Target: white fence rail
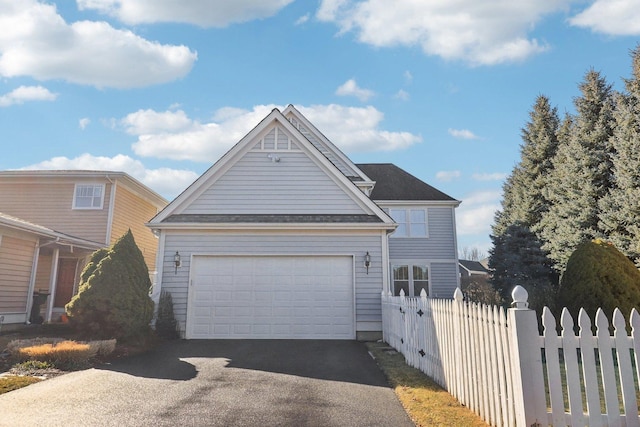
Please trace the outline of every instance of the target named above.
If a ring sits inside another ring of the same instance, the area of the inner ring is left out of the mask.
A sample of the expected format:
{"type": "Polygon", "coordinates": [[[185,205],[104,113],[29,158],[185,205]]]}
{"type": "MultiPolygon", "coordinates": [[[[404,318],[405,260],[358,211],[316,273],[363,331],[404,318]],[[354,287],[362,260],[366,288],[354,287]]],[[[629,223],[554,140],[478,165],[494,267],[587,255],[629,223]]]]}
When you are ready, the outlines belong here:
{"type": "Polygon", "coordinates": [[[556,329],[556,320],[546,307],[543,313],[543,334],[538,333],[538,321],[534,311],[527,309],[527,293],[518,286],[513,293],[515,307],[506,311],[501,308],[464,302],[458,289],[453,300],[399,297],[382,294],[384,340],[404,355],[408,364],[421,370],[446,389],[462,403],[478,414],[489,424],[495,426],[640,426],[638,411],[640,351],[640,317],[635,309],[631,313],[629,334],[622,314],[616,309],[611,330],[607,317],[599,310],[596,316],[596,330],[593,334],[591,321],[585,312],[581,311],[578,318],[579,332],[575,334],[573,320],[566,309],[562,311],[560,334],[556,329]]]}

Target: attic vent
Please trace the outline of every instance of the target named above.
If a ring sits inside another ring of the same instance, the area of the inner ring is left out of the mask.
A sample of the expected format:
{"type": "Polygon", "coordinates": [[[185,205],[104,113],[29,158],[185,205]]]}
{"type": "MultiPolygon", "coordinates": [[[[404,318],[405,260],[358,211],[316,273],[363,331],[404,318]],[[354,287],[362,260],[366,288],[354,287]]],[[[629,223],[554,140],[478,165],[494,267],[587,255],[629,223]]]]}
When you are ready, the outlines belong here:
{"type": "Polygon", "coordinates": [[[269,131],[256,147],[258,149],[265,151],[287,151],[298,148],[292,141],[287,132],[286,132],[281,128],[276,126],[269,131]]]}

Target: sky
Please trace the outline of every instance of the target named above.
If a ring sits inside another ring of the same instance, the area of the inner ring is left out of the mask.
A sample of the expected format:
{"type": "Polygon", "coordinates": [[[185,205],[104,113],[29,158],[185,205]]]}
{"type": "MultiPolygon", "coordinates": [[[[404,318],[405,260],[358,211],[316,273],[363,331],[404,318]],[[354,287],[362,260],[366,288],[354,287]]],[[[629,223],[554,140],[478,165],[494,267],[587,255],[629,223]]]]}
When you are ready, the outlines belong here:
{"type": "Polygon", "coordinates": [[[458,249],[477,249],[486,254],[491,246],[490,227],[501,200],[503,182],[520,158],[521,133],[537,96],[546,95],[561,115],[574,112],[573,99],[579,95],[578,85],[590,68],[602,73],[616,90],[624,90],[624,79],[631,76],[630,52],[640,41],[640,0],[427,0],[361,0],[68,0],[62,1],[0,0],[0,169],[80,169],[125,171],[171,201],[274,108],[294,105],[356,163],[393,163],[463,203],[456,210],[458,249]]]}

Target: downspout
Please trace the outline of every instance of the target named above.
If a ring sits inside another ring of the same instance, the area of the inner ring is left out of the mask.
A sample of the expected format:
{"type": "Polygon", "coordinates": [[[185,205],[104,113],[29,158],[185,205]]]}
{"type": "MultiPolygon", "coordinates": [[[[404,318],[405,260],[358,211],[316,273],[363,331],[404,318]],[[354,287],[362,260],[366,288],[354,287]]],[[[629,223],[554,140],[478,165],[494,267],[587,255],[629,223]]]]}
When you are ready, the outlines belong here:
{"type": "Polygon", "coordinates": [[[53,308],[56,290],[57,284],[57,276],[59,257],[59,248],[55,248],[53,254],[52,260],[52,264],[49,288],[50,292],[50,298],[48,304],[46,316],[45,318],[47,322],[51,322],[53,308]]]}
{"type": "Polygon", "coordinates": [[[115,200],[116,194],[116,186],[117,186],[116,182],[110,179],[109,175],[105,175],[106,179],[108,180],[111,185],[108,215],[107,221],[106,236],[105,245],[108,246],[111,244],[112,225],[114,213],[115,200]]]}
{"type": "Polygon", "coordinates": [[[26,306],[25,323],[28,324],[30,323],[29,319],[29,315],[33,302],[33,294],[35,290],[36,277],[39,258],[40,247],[40,239],[38,239],[35,244],[35,247],[33,257],[31,273],[28,290],[26,306]]]}
{"type": "Polygon", "coordinates": [[[457,242],[457,228],[455,212],[455,207],[452,207],[452,219],[453,227],[454,245],[455,267],[456,273],[455,278],[456,276],[456,288],[460,288],[459,261],[457,242]]]}
{"type": "Polygon", "coordinates": [[[389,279],[390,279],[389,268],[390,261],[389,256],[389,234],[386,230],[381,233],[382,253],[382,263],[383,285],[383,292],[388,293],[390,292],[390,288],[389,279]]]}

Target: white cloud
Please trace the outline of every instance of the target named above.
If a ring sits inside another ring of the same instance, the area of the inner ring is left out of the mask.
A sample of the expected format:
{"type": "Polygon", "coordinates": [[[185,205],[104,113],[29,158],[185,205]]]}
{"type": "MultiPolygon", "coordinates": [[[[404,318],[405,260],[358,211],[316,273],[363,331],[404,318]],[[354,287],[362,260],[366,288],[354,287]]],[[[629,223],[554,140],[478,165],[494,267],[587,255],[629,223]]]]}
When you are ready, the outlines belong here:
{"type": "Polygon", "coordinates": [[[94,156],[86,153],[72,159],[65,157],[55,157],[49,160],[23,168],[24,169],[67,170],[92,170],[121,171],[127,173],[166,198],[170,200],[176,196],[195,180],[198,176],[194,171],[165,168],[147,169],[140,161],[121,154],[111,157],[94,156]]]}
{"type": "Polygon", "coordinates": [[[23,0],[19,2],[0,0],[0,77],[30,76],[40,80],[61,79],[74,83],[104,87],[126,88],[147,86],[170,81],[183,77],[190,71],[197,57],[196,53],[184,46],[166,45],[144,39],[129,31],[116,29],[104,22],[80,21],[69,24],[58,14],[55,5],[41,3],[35,0],[23,0]]]}
{"type": "Polygon", "coordinates": [[[457,170],[453,171],[440,171],[436,173],[436,178],[438,181],[442,181],[447,182],[461,177],[461,172],[457,170]]]}
{"type": "Polygon", "coordinates": [[[407,84],[411,84],[413,80],[413,76],[411,72],[407,70],[404,73],[404,77],[406,85],[407,84]]]}
{"type": "Polygon", "coordinates": [[[409,93],[404,90],[400,89],[394,96],[394,98],[401,100],[406,101],[410,99],[410,97],[409,93]]]}
{"type": "Polygon", "coordinates": [[[515,1],[493,0],[461,0],[453,2],[433,1],[396,0],[390,8],[388,0],[323,0],[317,12],[317,18],[322,21],[335,23],[342,34],[353,31],[360,42],[378,47],[411,46],[420,45],[426,54],[439,56],[448,60],[461,60],[474,65],[490,65],[507,62],[520,61],[547,49],[547,45],[527,36],[544,16],[566,9],[573,0],[525,0],[515,1]]]}
{"type": "MultiPolygon", "coordinates": [[[[158,112],[151,110],[141,110],[131,114],[119,121],[128,133],[138,136],[138,140],[133,145],[134,152],[141,156],[210,162],[215,161],[243,137],[275,108],[284,108],[276,105],[259,105],[250,110],[228,107],[222,108],[216,111],[211,121],[202,122],[188,118],[183,111],[169,112],[158,112]]],[[[371,106],[362,108],[348,107],[332,104],[297,108],[322,132],[334,143],[343,150],[348,152],[367,151],[390,151],[405,148],[422,141],[422,137],[406,132],[391,132],[378,128],[385,115],[371,106]]]]}
{"type": "Polygon", "coordinates": [[[447,130],[449,134],[456,138],[463,139],[471,140],[475,139],[479,139],[479,137],[472,132],[466,129],[451,129],[451,128],[447,130]]]}
{"type": "Polygon", "coordinates": [[[357,97],[360,101],[365,102],[375,95],[373,91],[359,87],[354,79],[348,79],[345,83],[338,87],[335,93],[339,96],[353,96],[357,97]]]}
{"type": "Polygon", "coordinates": [[[198,1],[152,0],[76,0],[80,10],[91,9],[114,17],[128,24],[167,22],[177,22],[193,24],[203,27],[225,27],[233,23],[247,22],[251,20],[267,18],[274,15],[294,0],[220,0],[198,1]]]}
{"type": "Polygon", "coordinates": [[[310,14],[307,13],[299,18],[295,21],[295,25],[301,25],[309,21],[310,17],[310,14]]]}
{"type": "Polygon", "coordinates": [[[507,176],[507,174],[505,173],[474,173],[471,178],[477,181],[500,181],[504,180],[507,176]]]}
{"type": "Polygon", "coordinates": [[[589,28],[596,32],[612,35],[622,35],[629,36],[640,35],[640,6],[637,0],[596,0],[593,4],[583,11],[569,20],[572,25],[589,28]]]}
{"type": "Polygon", "coordinates": [[[328,105],[313,105],[309,107],[297,107],[302,114],[306,116],[309,120],[335,144],[342,150],[347,152],[390,151],[407,148],[412,145],[422,142],[422,137],[408,132],[394,132],[382,130],[379,127],[384,118],[384,114],[372,106],[368,106],[363,108],[349,107],[333,104],[328,105]]]}
{"type": "Polygon", "coordinates": [[[484,234],[488,236],[493,222],[495,213],[500,207],[501,191],[495,190],[489,191],[481,191],[473,193],[462,199],[462,203],[456,211],[456,219],[458,235],[463,235],[484,234]]]}
{"type": "Polygon", "coordinates": [[[22,104],[29,101],[53,101],[57,98],[57,94],[51,92],[43,86],[21,86],[6,94],[1,96],[0,97],[0,107],[6,107],[17,104],[22,104]]]}
{"type": "Polygon", "coordinates": [[[90,124],[91,120],[88,118],[83,118],[79,120],[79,125],[80,129],[84,130],[90,124]]]}

